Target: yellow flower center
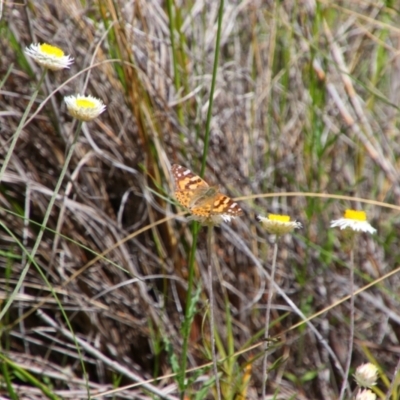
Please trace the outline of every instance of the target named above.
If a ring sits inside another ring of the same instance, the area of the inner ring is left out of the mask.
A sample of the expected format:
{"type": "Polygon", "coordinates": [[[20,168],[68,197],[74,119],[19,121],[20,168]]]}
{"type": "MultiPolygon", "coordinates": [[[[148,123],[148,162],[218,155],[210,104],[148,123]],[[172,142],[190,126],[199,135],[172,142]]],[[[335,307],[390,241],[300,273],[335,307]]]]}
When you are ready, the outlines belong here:
{"type": "Polygon", "coordinates": [[[54,56],[60,58],[64,56],[64,52],[60,49],[57,47],[45,43],[40,45],[40,48],[42,52],[50,56],[54,56]]]}
{"type": "Polygon", "coordinates": [[[268,219],[272,221],[283,222],[290,222],[290,216],[285,215],[281,215],[269,214],[268,217],[268,219]]]}
{"type": "Polygon", "coordinates": [[[95,104],[93,101],[86,99],[77,99],[76,102],[77,106],[81,107],[82,108],[95,108],[96,105],[95,104]]]}
{"type": "Polygon", "coordinates": [[[347,209],[346,211],[345,209],[344,217],[345,219],[349,219],[359,221],[365,221],[367,220],[366,213],[363,211],[359,211],[347,209]]]}

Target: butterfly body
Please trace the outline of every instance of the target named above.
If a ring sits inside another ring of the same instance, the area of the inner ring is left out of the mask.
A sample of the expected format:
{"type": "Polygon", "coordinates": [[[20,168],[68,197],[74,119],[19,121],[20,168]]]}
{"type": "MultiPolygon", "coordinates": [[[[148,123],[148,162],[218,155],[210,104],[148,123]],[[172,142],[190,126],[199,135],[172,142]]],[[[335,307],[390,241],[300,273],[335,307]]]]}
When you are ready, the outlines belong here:
{"type": "Polygon", "coordinates": [[[188,169],[175,163],[172,167],[172,172],[175,183],[175,197],[180,204],[190,210],[191,214],[198,217],[207,218],[212,218],[218,216],[225,220],[242,215],[243,211],[235,201],[221,193],[217,187],[210,186],[201,178],[188,169]]]}

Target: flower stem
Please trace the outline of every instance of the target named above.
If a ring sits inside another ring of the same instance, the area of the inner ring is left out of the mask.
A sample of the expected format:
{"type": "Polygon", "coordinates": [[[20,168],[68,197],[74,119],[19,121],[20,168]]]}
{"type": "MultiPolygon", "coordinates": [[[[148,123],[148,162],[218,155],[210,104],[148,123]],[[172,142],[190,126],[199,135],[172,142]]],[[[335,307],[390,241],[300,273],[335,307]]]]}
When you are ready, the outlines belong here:
{"type": "Polygon", "coordinates": [[[340,395],[340,400],[344,399],[345,392],[348,385],[348,381],[347,381],[350,369],[352,357],[354,337],[354,316],[355,312],[354,307],[354,246],[351,247],[350,254],[350,313],[350,333],[349,342],[348,355],[344,374],[344,378],[342,383],[340,395]]]}
{"type": "Polygon", "coordinates": [[[186,302],[185,313],[185,317],[183,322],[182,331],[183,340],[182,349],[181,361],[180,366],[180,371],[177,378],[180,394],[180,398],[184,400],[185,394],[185,390],[186,386],[185,382],[187,359],[188,343],[190,332],[191,325],[194,316],[192,312],[193,304],[192,306],[193,295],[194,269],[195,256],[197,244],[197,240],[199,228],[199,224],[194,222],[192,232],[192,244],[189,262],[188,284],[186,302]]]}
{"type": "Polygon", "coordinates": [[[268,362],[268,342],[270,319],[270,314],[273,294],[274,284],[274,279],[276,268],[276,264],[278,248],[278,241],[280,237],[276,236],[274,246],[273,260],[272,263],[271,272],[268,290],[268,298],[266,311],[265,324],[265,332],[264,336],[266,343],[265,341],[262,373],[263,371],[262,392],[262,400],[265,400],[266,392],[266,386],[268,375],[267,368],[268,370],[267,360],[268,362]]]}
{"type": "Polygon", "coordinates": [[[391,394],[395,395],[394,394],[394,390],[396,383],[397,381],[398,383],[398,377],[400,370],[400,357],[399,359],[395,369],[391,383],[386,395],[385,400],[390,400],[391,394]]]}
{"type": "Polygon", "coordinates": [[[204,144],[202,160],[202,164],[200,176],[204,175],[206,164],[206,158],[207,158],[210,139],[210,130],[212,115],[212,111],[216,81],[219,60],[220,46],[221,33],[222,29],[222,24],[224,5],[224,0],[220,0],[219,10],[218,15],[218,22],[216,35],[216,39],[214,60],[210,91],[209,101],[209,105],[207,113],[206,124],[205,129],[204,144]]]}

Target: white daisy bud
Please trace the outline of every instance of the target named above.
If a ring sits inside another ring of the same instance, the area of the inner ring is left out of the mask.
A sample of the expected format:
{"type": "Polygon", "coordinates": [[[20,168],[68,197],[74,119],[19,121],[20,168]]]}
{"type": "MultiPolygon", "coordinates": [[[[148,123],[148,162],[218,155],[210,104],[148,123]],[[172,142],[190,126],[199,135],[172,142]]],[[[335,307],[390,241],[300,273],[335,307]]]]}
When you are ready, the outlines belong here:
{"type": "Polygon", "coordinates": [[[366,363],[357,367],[354,377],[358,385],[358,386],[363,387],[369,388],[375,385],[378,377],[378,370],[376,366],[374,364],[370,363],[366,363]]]}

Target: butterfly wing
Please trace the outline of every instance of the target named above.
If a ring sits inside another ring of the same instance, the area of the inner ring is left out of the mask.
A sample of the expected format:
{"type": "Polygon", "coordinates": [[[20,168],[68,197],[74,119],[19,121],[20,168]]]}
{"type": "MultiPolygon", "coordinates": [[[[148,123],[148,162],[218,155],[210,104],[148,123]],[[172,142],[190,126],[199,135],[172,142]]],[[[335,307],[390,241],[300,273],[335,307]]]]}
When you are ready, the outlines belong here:
{"type": "Polygon", "coordinates": [[[202,217],[208,217],[212,215],[226,215],[232,217],[243,215],[243,211],[235,201],[219,192],[218,189],[211,187],[201,178],[188,169],[175,163],[172,167],[172,172],[175,182],[176,191],[175,192],[175,197],[181,205],[189,209],[192,214],[202,217]]]}
{"type": "Polygon", "coordinates": [[[183,206],[187,208],[190,208],[191,203],[198,190],[202,188],[206,190],[209,186],[205,181],[198,176],[192,173],[189,169],[179,165],[175,164],[172,167],[172,173],[174,178],[175,186],[175,196],[178,202],[183,206]]]}
{"type": "Polygon", "coordinates": [[[196,208],[191,210],[193,214],[201,215],[204,216],[204,214],[199,214],[200,212],[205,211],[208,213],[205,215],[227,215],[231,217],[238,217],[243,214],[243,211],[236,202],[229,197],[221,193],[217,193],[214,200],[211,204],[205,204],[204,206],[196,208]],[[204,210],[199,210],[199,208],[204,208],[204,210]]]}

